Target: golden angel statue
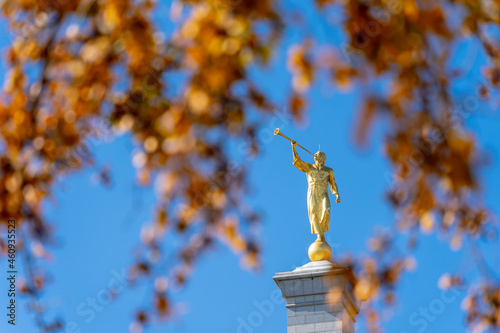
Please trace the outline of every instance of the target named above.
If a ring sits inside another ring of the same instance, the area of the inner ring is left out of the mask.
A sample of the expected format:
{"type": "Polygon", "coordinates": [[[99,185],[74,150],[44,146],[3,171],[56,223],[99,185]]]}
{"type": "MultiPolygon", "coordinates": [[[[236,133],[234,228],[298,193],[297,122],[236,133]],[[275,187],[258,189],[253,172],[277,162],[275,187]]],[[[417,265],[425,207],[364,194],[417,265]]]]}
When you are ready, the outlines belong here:
{"type": "Polygon", "coordinates": [[[332,169],[324,165],[326,161],[326,154],[320,151],[314,154],[296,142],[280,132],[279,128],[275,128],[274,135],[279,135],[288,140],[292,143],[293,159],[293,165],[301,171],[305,172],[308,180],[308,189],[307,200],[308,214],[311,227],[311,233],[317,234],[317,239],[309,246],[308,255],[312,261],[317,261],[330,260],[332,255],[332,251],[325,239],[325,232],[329,230],[329,223],[331,207],[328,192],[328,187],[330,187],[332,193],[336,195],[336,202],[340,204],[340,199],[334,173],[332,169]],[[308,163],[301,160],[296,150],[296,145],[303,149],[308,153],[314,156],[315,164],[308,163]]]}
{"type": "Polygon", "coordinates": [[[315,164],[308,163],[301,160],[296,150],[297,143],[292,140],[293,160],[293,165],[301,171],[306,172],[308,183],[307,203],[309,219],[311,226],[311,232],[318,235],[317,241],[324,241],[324,233],[329,230],[329,223],[331,207],[328,192],[328,184],[332,193],[336,195],[336,202],[340,203],[340,198],[335,180],[334,171],[330,168],[325,166],[326,158],[326,154],[320,151],[314,154],[315,164]]]}

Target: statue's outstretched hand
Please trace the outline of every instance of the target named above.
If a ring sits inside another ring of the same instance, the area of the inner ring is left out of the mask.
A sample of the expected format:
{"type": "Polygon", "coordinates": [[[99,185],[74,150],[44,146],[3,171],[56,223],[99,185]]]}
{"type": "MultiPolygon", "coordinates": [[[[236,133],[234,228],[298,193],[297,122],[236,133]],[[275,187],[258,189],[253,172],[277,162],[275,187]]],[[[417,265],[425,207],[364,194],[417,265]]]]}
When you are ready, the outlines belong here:
{"type": "Polygon", "coordinates": [[[298,143],[294,140],[291,141],[292,147],[295,147],[297,144],[298,143]]]}
{"type": "Polygon", "coordinates": [[[340,198],[341,197],[337,196],[336,201],[336,203],[340,203],[340,198]]]}

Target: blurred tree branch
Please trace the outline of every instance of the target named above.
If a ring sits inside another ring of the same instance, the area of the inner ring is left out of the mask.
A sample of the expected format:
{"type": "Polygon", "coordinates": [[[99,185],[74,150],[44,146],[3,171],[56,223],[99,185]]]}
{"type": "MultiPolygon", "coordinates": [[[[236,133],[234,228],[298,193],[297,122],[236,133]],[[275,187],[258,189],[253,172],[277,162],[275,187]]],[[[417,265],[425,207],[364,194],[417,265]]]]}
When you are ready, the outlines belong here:
{"type": "MultiPolygon", "coordinates": [[[[114,131],[131,133],[137,146],[132,159],[139,183],[146,186],[154,181],[159,193],[155,221],[141,232],[143,251],[131,269],[131,275],[184,285],[197,260],[219,240],[240,254],[245,265],[258,268],[260,249],[253,232],[260,217],[244,204],[248,186],[245,166],[230,159],[229,142],[246,142],[248,156],[259,153],[257,120],[273,112],[273,104],[248,73],[255,65],[268,66],[272,54],[279,48],[284,30],[298,28],[281,19],[288,14],[280,2],[268,0],[208,1],[174,1],[171,17],[177,29],[167,37],[153,17],[155,1],[110,0],[106,1],[4,0],[1,7],[14,37],[7,54],[9,69],[0,104],[0,224],[11,218],[20,221],[27,232],[25,250],[30,243],[47,244],[52,236],[41,206],[51,194],[59,176],[93,164],[92,152],[82,148],[94,131],[96,121],[110,124],[114,131]],[[176,259],[166,277],[154,270],[165,251],[173,251],[176,259]],[[186,240],[181,248],[169,249],[162,243],[169,232],[186,240]],[[177,87],[171,88],[170,76],[181,74],[177,87]]],[[[468,34],[479,41],[490,62],[483,74],[488,81],[480,87],[480,100],[495,99],[500,79],[499,44],[485,32],[499,25],[499,1],[353,0],[346,2],[318,0],[315,5],[319,16],[333,8],[342,14],[342,22],[334,27],[344,31],[346,43],[340,47],[319,48],[313,36],[290,48],[287,66],[292,75],[289,106],[297,122],[307,110],[307,92],[323,71],[329,73],[333,89],[348,89],[354,83],[376,83],[390,87],[383,93],[361,90],[365,97],[356,123],[356,142],[364,145],[375,120],[381,117],[391,125],[385,141],[385,152],[394,169],[394,181],[387,197],[397,213],[396,235],[378,235],[370,242],[373,258],[361,258],[352,262],[359,270],[360,281],[355,292],[369,299],[368,320],[372,331],[378,330],[377,303],[392,304],[402,273],[415,267],[411,254],[419,235],[439,230],[449,236],[451,248],[458,248],[464,238],[482,238],[495,226],[490,212],[481,203],[479,171],[483,161],[479,142],[457,117],[452,84],[465,75],[451,65],[450,49],[468,34]],[[394,239],[408,231],[412,234],[406,250],[395,250],[394,239]]],[[[474,327],[500,328],[499,281],[490,279],[471,295],[467,318],[474,327]]],[[[153,315],[162,318],[174,315],[169,299],[170,290],[162,282],[153,295],[155,308],[137,312],[136,324],[145,325],[153,315]]]]}

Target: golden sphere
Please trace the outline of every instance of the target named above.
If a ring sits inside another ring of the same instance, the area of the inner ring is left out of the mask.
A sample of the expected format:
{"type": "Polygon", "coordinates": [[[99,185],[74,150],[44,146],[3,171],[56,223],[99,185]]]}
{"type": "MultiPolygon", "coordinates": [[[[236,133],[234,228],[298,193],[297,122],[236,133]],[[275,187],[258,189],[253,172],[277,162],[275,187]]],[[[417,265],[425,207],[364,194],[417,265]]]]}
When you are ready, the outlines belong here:
{"type": "Polygon", "coordinates": [[[332,252],[331,248],[326,241],[317,240],[311,244],[308,250],[308,254],[311,261],[315,261],[328,260],[332,257],[332,252]]]}

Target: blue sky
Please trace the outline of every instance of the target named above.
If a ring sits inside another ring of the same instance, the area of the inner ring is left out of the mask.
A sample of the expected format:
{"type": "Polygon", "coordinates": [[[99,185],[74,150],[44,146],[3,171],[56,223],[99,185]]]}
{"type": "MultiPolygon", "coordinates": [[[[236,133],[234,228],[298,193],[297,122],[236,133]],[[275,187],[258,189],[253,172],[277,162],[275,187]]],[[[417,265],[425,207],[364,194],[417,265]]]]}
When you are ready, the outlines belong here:
{"type": "MultiPolygon", "coordinates": [[[[306,204],[307,181],[304,174],[293,167],[290,143],[282,138],[267,135],[276,127],[311,151],[315,151],[319,144],[327,156],[326,164],[334,169],[342,203],[332,205],[331,227],[326,237],[337,257],[349,254],[361,255],[366,253],[366,242],[376,228],[391,229],[396,217],[383,196],[390,185],[391,168],[383,156],[382,141],[386,129],[379,123],[374,129],[367,147],[360,149],[353,144],[353,130],[361,95],[357,86],[346,92],[333,91],[325,82],[320,82],[311,88],[309,113],[305,122],[297,126],[287,118],[285,109],[278,110],[280,117],[264,119],[261,132],[263,152],[260,156],[250,162],[252,192],[247,202],[264,215],[261,229],[261,243],[263,247],[263,269],[257,273],[242,270],[237,256],[220,244],[216,252],[209,252],[199,263],[186,288],[173,296],[180,311],[186,313],[172,322],[154,325],[145,332],[221,333],[286,332],[286,314],[284,301],[276,297],[277,287],[272,278],[276,272],[288,271],[307,262],[307,248],[316,237],[310,233],[306,204]],[[262,310],[262,304],[273,305],[268,312],[262,310]]],[[[52,280],[42,296],[51,316],[61,317],[74,325],[66,332],[126,332],[136,309],[149,305],[150,285],[131,285],[117,277],[133,262],[133,251],[140,242],[140,228],[151,220],[155,198],[153,190],[135,186],[135,171],[130,161],[133,145],[128,136],[121,136],[111,143],[95,142],[91,145],[99,163],[111,163],[113,186],[109,189],[91,183],[92,170],[83,171],[66,178],[57,187],[55,199],[46,205],[48,220],[56,227],[57,245],[53,251],[54,261],[46,265],[52,280]],[[96,311],[90,311],[84,304],[120,280],[126,287],[116,300],[96,311]]],[[[383,313],[393,319],[385,323],[386,331],[399,333],[428,332],[464,332],[465,317],[459,306],[467,291],[444,295],[437,285],[438,278],[445,272],[461,272],[472,279],[477,274],[467,246],[453,253],[441,235],[421,236],[415,255],[418,263],[416,271],[405,276],[398,291],[398,302],[394,309],[383,313]],[[425,320],[419,309],[437,305],[443,299],[444,308],[425,320]]],[[[493,162],[482,171],[485,203],[499,215],[500,143],[498,136],[500,113],[491,111],[489,105],[480,105],[477,111],[466,119],[493,162]]],[[[282,47],[276,54],[270,69],[255,72],[255,76],[261,85],[279,104],[289,91],[289,76],[284,65],[286,61],[286,48],[282,47]]],[[[484,61],[475,45],[471,43],[457,47],[457,65],[468,70],[468,77],[456,84],[457,96],[473,96],[479,70],[484,61]]],[[[325,30],[326,24],[305,10],[300,1],[292,1],[286,6],[305,11],[311,31],[286,33],[284,47],[300,40],[306,33],[314,33],[323,42],[340,43],[342,38],[339,32],[325,30]]],[[[15,329],[7,327],[5,319],[0,320],[0,332],[37,332],[32,315],[22,300],[15,329]]],[[[483,245],[490,266],[500,266],[499,246],[483,245]]],[[[5,299],[6,282],[0,278],[1,301],[5,299]]],[[[170,7],[170,1],[160,4],[159,16],[170,7]]],[[[5,32],[0,43],[3,48],[10,40],[5,32]]],[[[309,160],[308,154],[298,149],[303,160],[309,160]]],[[[365,332],[362,321],[357,327],[358,332],[365,332]]],[[[5,259],[0,265],[4,272],[5,259]]],[[[234,156],[238,161],[245,156],[234,156]]]]}

